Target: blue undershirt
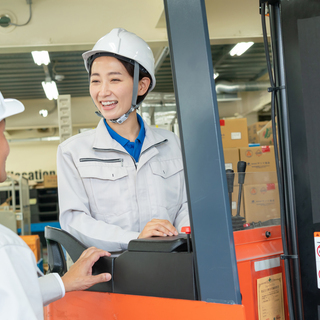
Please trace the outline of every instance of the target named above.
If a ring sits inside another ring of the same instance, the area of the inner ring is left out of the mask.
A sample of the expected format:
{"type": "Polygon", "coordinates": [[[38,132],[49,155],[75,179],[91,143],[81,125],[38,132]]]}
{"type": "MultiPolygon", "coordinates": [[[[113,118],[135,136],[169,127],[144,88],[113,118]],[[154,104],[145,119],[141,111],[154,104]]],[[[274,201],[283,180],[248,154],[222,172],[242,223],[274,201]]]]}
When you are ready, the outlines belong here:
{"type": "Polygon", "coordinates": [[[138,113],[137,115],[137,119],[140,126],[140,129],[138,137],[136,138],[135,142],[130,142],[130,140],[124,138],[117,133],[110,127],[105,119],[104,118],[104,122],[109,133],[111,137],[124,147],[127,152],[134,158],[136,162],[138,162],[142,147],[145,137],[145,130],[143,121],[140,115],[138,113]]]}

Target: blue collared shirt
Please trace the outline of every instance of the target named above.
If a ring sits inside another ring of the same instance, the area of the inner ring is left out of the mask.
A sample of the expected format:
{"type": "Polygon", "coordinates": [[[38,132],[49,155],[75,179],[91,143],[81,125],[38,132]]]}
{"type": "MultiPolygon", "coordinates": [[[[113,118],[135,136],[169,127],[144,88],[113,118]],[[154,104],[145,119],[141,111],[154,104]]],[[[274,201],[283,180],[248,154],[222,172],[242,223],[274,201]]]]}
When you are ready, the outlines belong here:
{"type": "Polygon", "coordinates": [[[130,140],[126,139],[118,134],[110,127],[105,119],[104,118],[104,122],[109,133],[111,137],[124,147],[127,152],[134,158],[136,162],[138,162],[142,147],[145,137],[145,130],[143,121],[140,115],[138,114],[137,113],[137,117],[140,128],[139,134],[135,141],[136,142],[130,142],[130,140]]]}

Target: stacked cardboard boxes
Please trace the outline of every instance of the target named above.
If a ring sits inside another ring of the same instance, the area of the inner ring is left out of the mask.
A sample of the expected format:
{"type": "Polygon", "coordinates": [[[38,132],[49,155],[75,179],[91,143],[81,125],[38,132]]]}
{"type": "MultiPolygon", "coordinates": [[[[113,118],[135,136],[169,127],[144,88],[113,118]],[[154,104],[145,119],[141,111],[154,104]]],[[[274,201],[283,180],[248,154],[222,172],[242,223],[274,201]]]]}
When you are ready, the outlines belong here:
{"type": "Polygon", "coordinates": [[[222,140],[223,148],[233,148],[248,147],[248,138],[247,119],[245,118],[238,118],[236,119],[230,119],[220,120],[220,125],[222,140]]]}
{"type": "Polygon", "coordinates": [[[280,218],[280,213],[279,196],[277,180],[275,158],[273,146],[259,146],[261,147],[240,148],[240,160],[247,162],[246,177],[244,188],[244,196],[245,216],[247,222],[263,222],[272,219],[280,218]]]}
{"type": "Polygon", "coordinates": [[[225,168],[226,170],[229,169],[233,170],[235,173],[237,170],[237,164],[240,159],[239,156],[239,148],[224,148],[223,151],[224,152],[225,168]]]}
{"type": "Polygon", "coordinates": [[[44,188],[56,188],[57,186],[57,175],[44,175],[44,183],[43,181],[44,188]]]}
{"type": "Polygon", "coordinates": [[[262,222],[280,217],[279,198],[276,170],[274,151],[273,145],[268,145],[257,147],[249,147],[249,143],[257,143],[259,130],[269,124],[269,122],[259,122],[251,126],[247,127],[247,120],[243,118],[237,119],[220,120],[220,124],[224,155],[225,163],[225,168],[234,170],[235,174],[234,183],[234,188],[232,196],[232,205],[231,212],[234,217],[237,212],[239,187],[238,187],[237,164],[239,160],[247,162],[245,182],[243,188],[243,196],[240,211],[240,215],[245,217],[247,222],[262,222]]]}
{"type": "Polygon", "coordinates": [[[274,148],[273,146],[262,146],[259,147],[240,148],[240,157],[241,161],[245,161],[247,163],[246,172],[266,172],[275,171],[276,169],[275,163],[274,148]]]}
{"type": "Polygon", "coordinates": [[[256,223],[260,221],[263,222],[271,219],[275,219],[280,217],[278,183],[263,183],[265,184],[244,185],[244,195],[245,217],[248,223],[254,222],[256,223]]]}
{"type": "MultiPolygon", "coordinates": [[[[220,120],[220,125],[223,147],[224,156],[225,164],[225,170],[230,169],[235,172],[234,183],[234,187],[232,195],[232,199],[231,210],[233,216],[237,215],[238,199],[238,191],[239,193],[237,170],[237,165],[240,159],[239,149],[242,147],[248,147],[248,143],[247,118],[240,118],[238,119],[232,119],[220,120]]],[[[244,201],[242,200],[240,208],[240,215],[244,217],[244,201]]]]}
{"type": "Polygon", "coordinates": [[[35,256],[35,258],[37,262],[39,261],[41,257],[40,244],[40,240],[39,235],[27,235],[25,236],[20,236],[23,241],[28,245],[33,252],[35,256]]]}
{"type": "Polygon", "coordinates": [[[272,127],[272,123],[271,121],[269,122],[259,130],[257,132],[258,137],[260,145],[272,145],[274,144],[273,137],[272,127]]]}
{"type": "Polygon", "coordinates": [[[224,156],[225,160],[225,169],[232,169],[235,173],[237,170],[237,164],[240,159],[239,156],[239,148],[243,147],[248,148],[248,141],[247,118],[239,118],[237,119],[230,119],[220,120],[220,125],[224,156]]]}
{"type": "Polygon", "coordinates": [[[269,121],[260,121],[248,126],[248,137],[249,143],[255,143],[253,144],[260,143],[260,142],[259,138],[258,133],[268,122],[269,121]]]}

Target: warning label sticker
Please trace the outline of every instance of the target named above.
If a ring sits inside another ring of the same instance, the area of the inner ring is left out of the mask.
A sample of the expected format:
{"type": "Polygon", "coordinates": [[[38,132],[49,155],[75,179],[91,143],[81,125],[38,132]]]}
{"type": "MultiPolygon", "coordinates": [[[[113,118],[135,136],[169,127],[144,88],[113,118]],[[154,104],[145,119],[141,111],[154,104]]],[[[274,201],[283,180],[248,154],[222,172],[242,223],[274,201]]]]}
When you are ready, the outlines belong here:
{"type": "Polygon", "coordinates": [[[314,236],[315,252],[316,264],[316,268],[317,284],[319,290],[320,288],[320,232],[314,232],[314,236]]]}

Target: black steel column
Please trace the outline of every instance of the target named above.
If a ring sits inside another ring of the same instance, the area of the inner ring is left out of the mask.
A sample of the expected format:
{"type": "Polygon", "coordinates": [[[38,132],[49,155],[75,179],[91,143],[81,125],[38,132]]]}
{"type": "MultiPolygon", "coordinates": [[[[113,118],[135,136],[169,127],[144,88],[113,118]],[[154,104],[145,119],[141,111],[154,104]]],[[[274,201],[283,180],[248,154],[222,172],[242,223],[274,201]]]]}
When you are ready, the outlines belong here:
{"type": "MultiPolygon", "coordinates": [[[[313,233],[320,230],[320,148],[319,144],[320,128],[320,110],[319,106],[320,96],[320,66],[319,62],[320,40],[320,2],[311,0],[293,0],[289,1],[281,1],[281,14],[284,50],[284,61],[288,108],[289,125],[293,170],[293,178],[292,182],[294,189],[293,200],[290,204],[294,206],[294,210],[296,214],[298,250],[301,280],[301,287],[303,303],[302,317],[307,320],[312,319],[320,319],[320,290],[317,283],[319,276],[316,266],[314,237],[313,233]]],[[[297,283],[300,279],[292,279],[293,283],[297,283]]],[[[298,315],[296,319],[302,319],[298,315]]],[[[301,293],[297,291],[296,296],[301,293]]]]}
{"type": "Polygon", "coordinates": [[[204,0],[164,0],[168,35],[178,116],[184,161],[193,241],[196,256],[195,265],[198,285],[199,299],[210,302],[241,304],[239,285],[230,211],[228,203],[228,195],[219,120],[217,101],[213,76],[212,62],[204,0]]]}

